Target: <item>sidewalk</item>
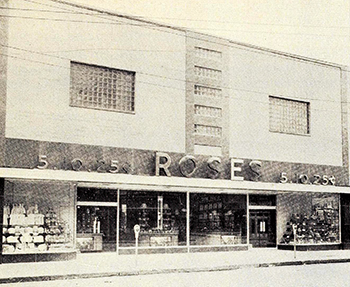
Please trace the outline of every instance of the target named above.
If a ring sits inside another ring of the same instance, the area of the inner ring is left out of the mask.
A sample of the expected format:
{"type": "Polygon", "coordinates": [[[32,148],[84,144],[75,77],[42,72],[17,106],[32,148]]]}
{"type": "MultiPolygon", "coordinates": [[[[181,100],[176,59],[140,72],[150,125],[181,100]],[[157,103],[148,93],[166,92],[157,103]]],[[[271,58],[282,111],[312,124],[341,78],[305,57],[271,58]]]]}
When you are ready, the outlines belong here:
{"type": "Polygon", "coordinates": [[[137,255],[116,255],[116,253],[100,253],[78,254],[76,260],[56,262],[22,263],[13,263],[0,265],[0,284],[35,281],[66,279],[139,275],[165,273],[198,272],[226,270],[232,270],[242,268],[255,268],[260,267],[334,263],[350,262],[350,250],[314,251],[298,251],[295,259],[293,251],[288,251],[266,248],[268,249],[251,249],[247,251],[192,253],[137,255]]]}

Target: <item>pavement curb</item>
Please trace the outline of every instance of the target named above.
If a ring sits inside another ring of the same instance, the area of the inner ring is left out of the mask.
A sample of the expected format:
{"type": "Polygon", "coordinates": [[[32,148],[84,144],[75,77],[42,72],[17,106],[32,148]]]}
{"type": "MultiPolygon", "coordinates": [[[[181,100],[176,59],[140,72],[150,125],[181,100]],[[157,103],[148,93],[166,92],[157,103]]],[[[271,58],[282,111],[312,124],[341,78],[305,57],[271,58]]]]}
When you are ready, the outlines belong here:
{"type": "Polygon", "coordinates": [[[4,284],[28,282],[36,282],[45,281],[64,280],[98,278],[106,277],[127,276],[150,275],[158,274],[181,273],[206,272],[227,271],[248,268],[259,268],[276,267],[306,265],[341,263],[350,263],[350,258],[343,258],[341,259],[327,259],[305,260],[278,262],[265,263],[243,264],[238,264],[219,266],[208,267],[190,268],[147,270],[136,270],[112,272],[87,273],[79,274],[53,275],[32,276],[5,278],[0,278],[0,284],[4,284]]]}

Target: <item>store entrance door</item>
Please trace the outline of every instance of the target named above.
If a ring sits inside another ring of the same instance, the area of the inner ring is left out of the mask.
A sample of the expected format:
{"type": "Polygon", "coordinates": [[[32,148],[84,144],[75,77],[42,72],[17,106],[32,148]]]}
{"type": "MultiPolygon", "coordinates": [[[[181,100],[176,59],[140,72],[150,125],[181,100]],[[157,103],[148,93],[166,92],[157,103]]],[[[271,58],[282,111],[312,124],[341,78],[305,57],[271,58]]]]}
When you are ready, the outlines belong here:
{"type": "Polygon", "coordinates": [[[250,244],[254,247],[276,247],[276,210],[249,210],[249,229],[250,227],[249,235],[250,233],[249,240],[250,244]]]}
{"type": "Polygon", "coordinates": [[[116,233],[117,211],[117,206],[101,206],[81,205],[77,205],[77,246],[82,252],[105,251],[116,251],[116,233]]]}
{"type": "Polygon", "coordinates": [[[342,194],[344,195],[341,195],[341,238],[343,245],[343,249],[350,249],[350,195],[346,194],[342,194]]]}
{"type": "Polygon", "coordinates": [[[117,216],[118,212],[117,191],[112,189],[89,188],[83,187],[78,187],[77,192],[76,215],[76,247],[82,252],[114,251],[116,250],[117,232],[117,216]]]}

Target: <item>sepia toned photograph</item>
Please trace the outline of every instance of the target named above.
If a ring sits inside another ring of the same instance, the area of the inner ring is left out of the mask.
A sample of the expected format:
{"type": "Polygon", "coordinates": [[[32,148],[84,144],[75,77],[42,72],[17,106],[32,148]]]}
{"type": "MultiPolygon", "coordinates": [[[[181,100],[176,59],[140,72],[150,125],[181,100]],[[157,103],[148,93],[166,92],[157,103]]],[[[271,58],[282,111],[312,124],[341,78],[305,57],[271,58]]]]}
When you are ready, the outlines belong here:
{"type": "Polygon", "coordinates": [[[350,41],[350,0],[323,1],[249,0],[176,0],[0,0],[0,235],[0,286],[177,286],[242,286],[246,287],[303,286],[350,286],[350,180],[349,157],[350,41]]]}

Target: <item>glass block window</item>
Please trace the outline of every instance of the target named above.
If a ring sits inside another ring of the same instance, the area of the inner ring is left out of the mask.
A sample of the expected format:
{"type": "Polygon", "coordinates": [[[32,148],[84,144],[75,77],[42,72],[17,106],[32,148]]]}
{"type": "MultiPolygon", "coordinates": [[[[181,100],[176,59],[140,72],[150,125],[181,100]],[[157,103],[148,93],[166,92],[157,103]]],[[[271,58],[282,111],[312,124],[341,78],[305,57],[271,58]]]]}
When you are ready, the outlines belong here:
{"type": "Polygon", "coordinates": [[[71,62],[71,75],[70,98],[70,105],[76,107],[90,108],[122,112],[134,112],[135,73],[121,70],[84,64],[81,63],[71,62]]]}
{"type": "Polygon", "coordinates": [[[197,57],[207,59],[214,60],[218,61],[222,59],[222,53],[218,51],[213,50],[200,47],[195,47],[195,53],[197,57]]]}
{"type": "Polygon", "coordinates": [[[222,128],[221,127],[213,126],[209,126],[205,125],[195,124],[194,126],[194,130],[195,134],[204,135],[206,136],[221,137],[222,132],[222,128]]]}
{"type": "Polygon", "coordinates": [[[194,71],[196,76],[197,76],[214,79],[217,80],[221,80],[221,74],[222,74],[221,70],[218,70],[204,67],[196,66],[194,71]]]}
{"type": "Polygon", "coordinates": [[[209,87],[197,85],[195,85],[194,90],[194,94],[197,95],[206,97],[217,98],[221,98],[222,96],[222,90],[220,89],[209,87]]]}
{"type": "Polygon", "coordinates": [[[309,103],[300,101],[286,99],[275,97],[269,96],[270,118],[270,131],[275,132],[288,133],[290,134],[305,135],[310,133],[309,124],[309,103]]]}
{"type": "Polygon", "coordinates": [[[195,105],[194,107],[196,115],[212,117],[221,118],[222,114],[222,109],[220,108],[206,106],[200,105],[195,105]]]}

